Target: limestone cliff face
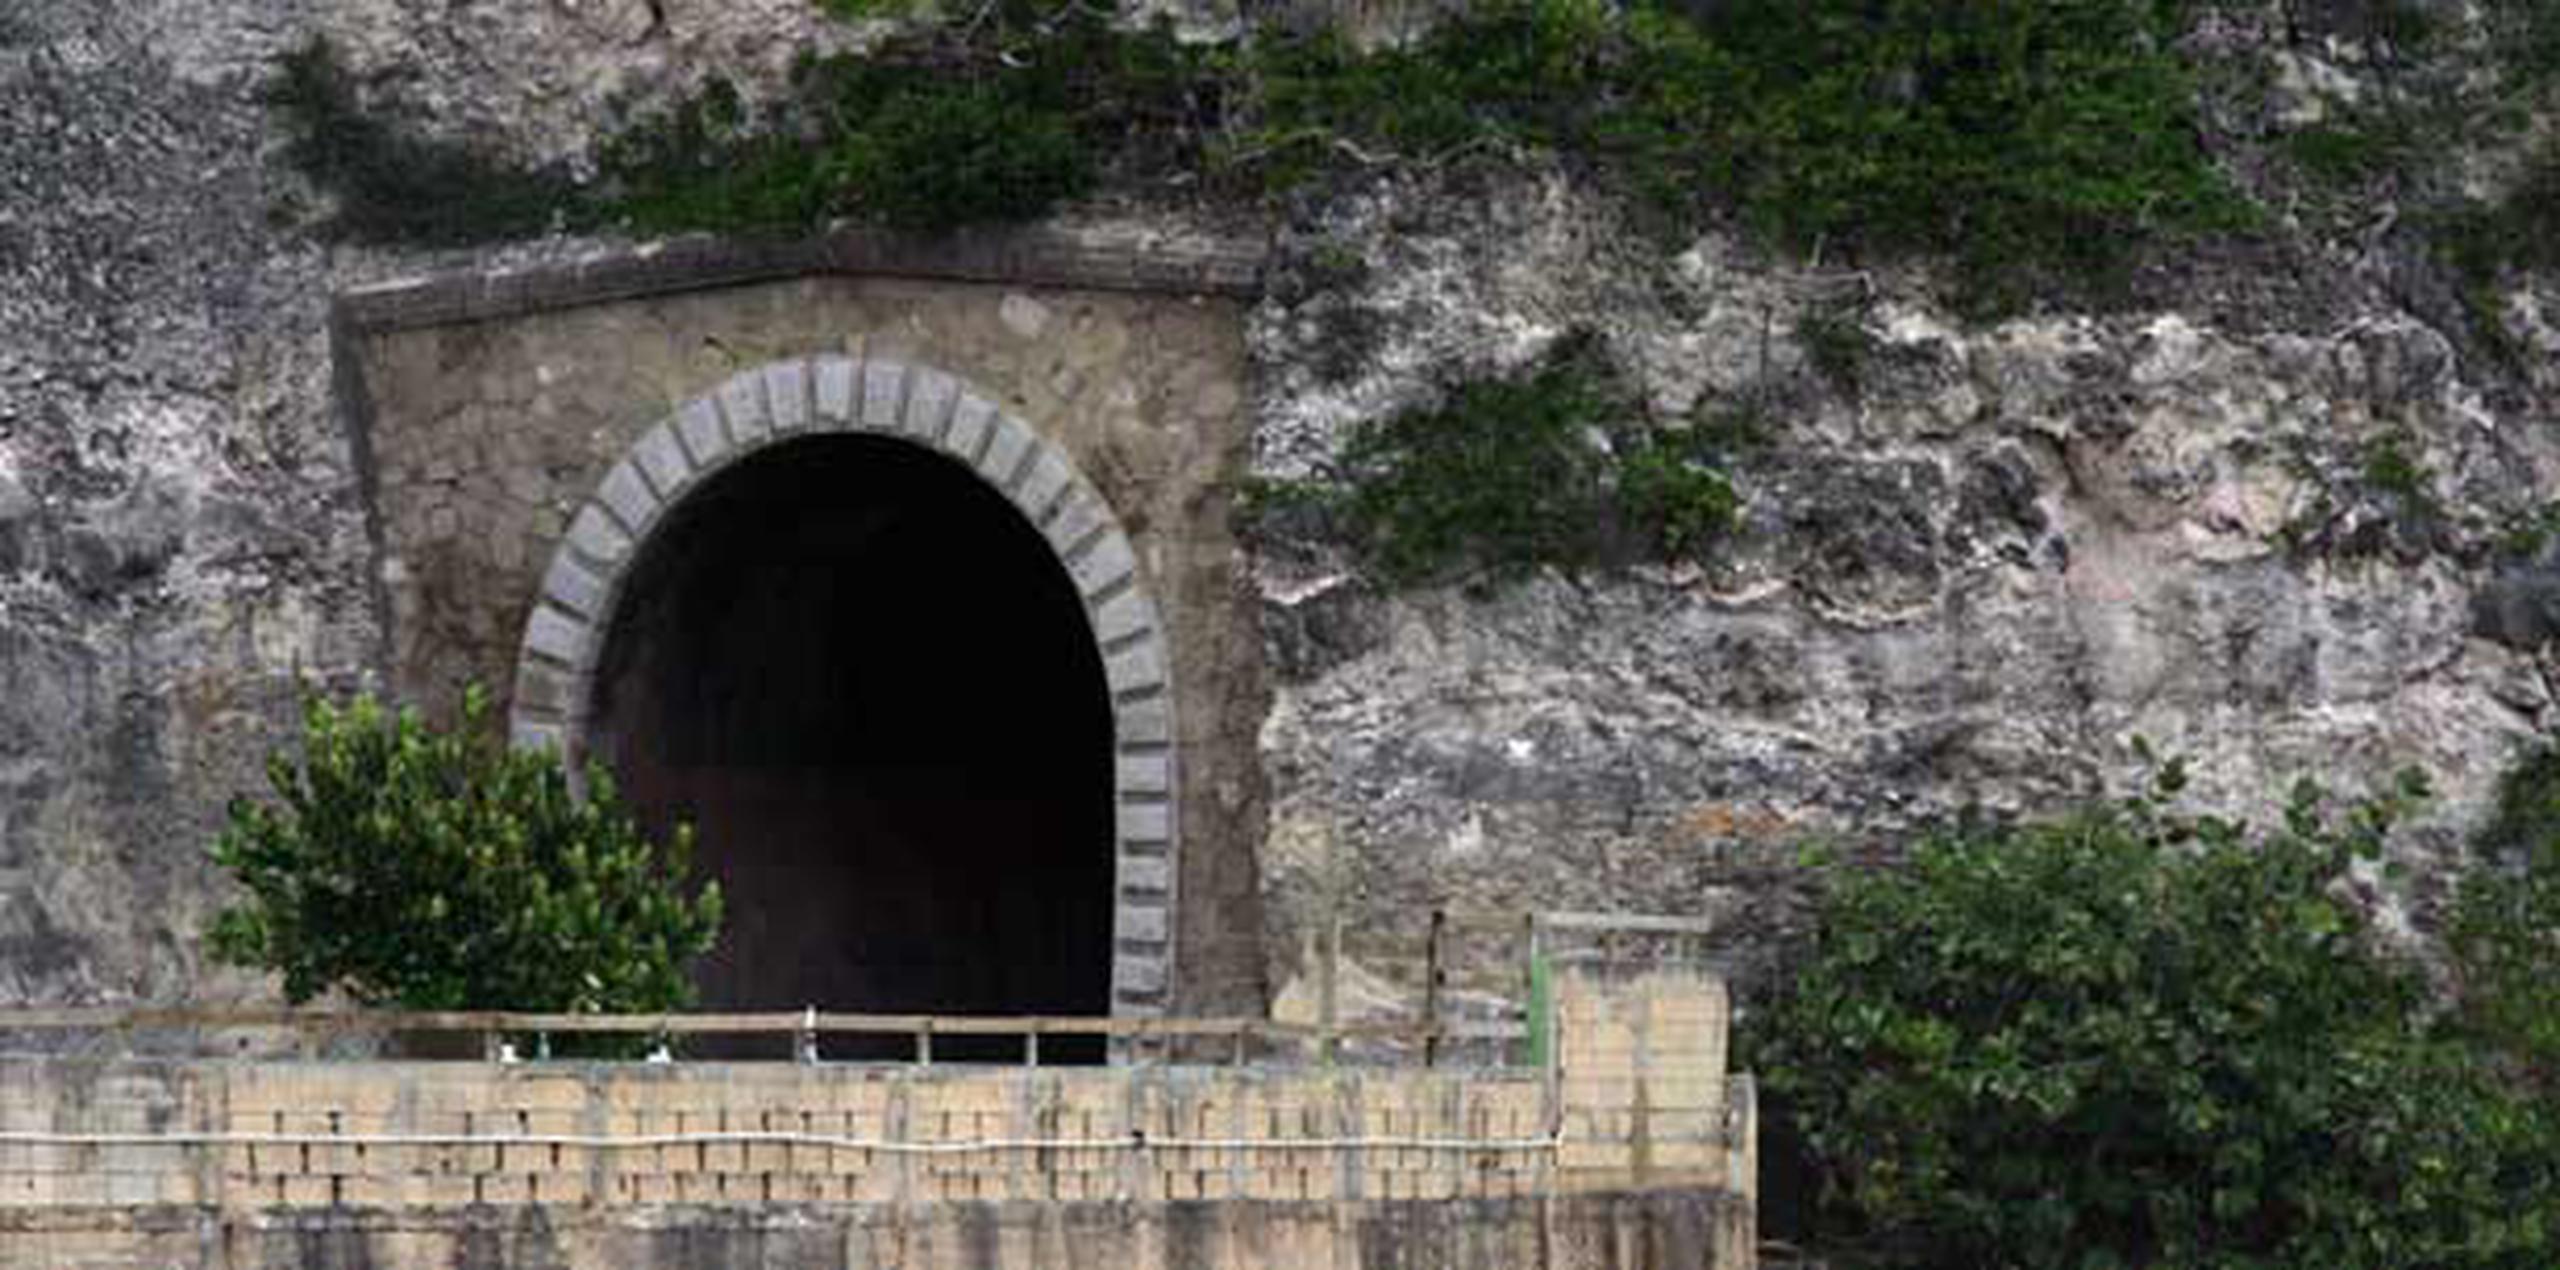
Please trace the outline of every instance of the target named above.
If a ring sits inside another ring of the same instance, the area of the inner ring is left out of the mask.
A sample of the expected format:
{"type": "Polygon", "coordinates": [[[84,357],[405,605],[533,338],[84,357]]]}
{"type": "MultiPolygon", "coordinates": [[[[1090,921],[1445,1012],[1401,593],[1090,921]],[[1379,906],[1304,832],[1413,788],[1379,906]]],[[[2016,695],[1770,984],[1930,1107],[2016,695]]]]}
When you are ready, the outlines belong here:
{"type": "Polygon", "coordinates": [[[277,137],[259,95],[276,55],[324,31],[385,89],[443,127],[549,157],[584,144],[607,100],[718,66],[750,79],[777,71],[820,27],[800,3],[317,4],[285,0],[96,4],[81,0],[14,0],[0,8],[0,1001],[129,1000],[248,990],[206,977],[197,934],[217,895],[204,852],[227,798],[260,787],[262,755],[288,728],[302,682],[350,687],[375,663],[381,633],[373,607],[356,460],[333,410],[327,315],[329,292],[354,282],[468,260],[407,259],[325,248],[300,231],[313,199],[273,157],[277,137]]]}
{"type": "MultiPolygon", "coordinates": [[[[2386,226],[2338,240],[2283,230],[2263,253],[2176,262],[2144,273],[2123,309],[1967,322],[1938,306],[1924,272],[1793,263],[1723,234],[1663,250],[1561,175],[1386,177],[1350,190],[1279,234],[1270,293],[1255,314],[1259,471],[1290,476],[1324,459],[1356,420],[1430,399],[1452,376],[1521,367],[1567,330],[1593,329],[1663,418],[1748,403],[1768,435],[1737,472],[1745,523],[1714,564],[1389,594],[1317,544],[1266,541],[1257,557],[1275,703],[1260,732],[1272,817],[1262,855],[1274,990],[1293,982],[1304,936],[1340,912],[1357,927],[1412,927],[1419,908],[1605,907],[1729,913],[1743,932],[1783,924],[1794,851],[1809,838],[1865,845],[1970,804],[2020,813],[2134,779],[2134,737],[2192,760],[2202,801],[2259,814],[2296,775],[2352,788],[2414,763],[2445,795],[2411,850],[2434,859],[2552,704],[2537,649],[2560,619],[2560,582],[2504,544],[2549,501],[2560,466],[2550,426],[2560,300],[2511,296],[2523,361],[2491,359],[2408,266],[2411,248],[2386,226]],[[1820,369],[1794,333],[1812,311],[1850,313],[1866,349],[1854,386],[1820,369]]],[[[313,197],[281,163],[258,89],[275,54],[326,31],[385,97],[442,129],[573,162],[622,101],[650,101],[716,67],[755,80],[827,33],[798,0],[539,0],[535,3],[19,0],[0,13],[0,1001],[115,1000],[251,990],[203,969],[195,936],[216,895],[202,845],[288,721],[299,682],[358,683],[381,657],[358,463],[333,412],[326,297],[333,288],[400,273],[570,250],[559,242],[432,258],[322,246],[304,233],[313,197]]],[[[2267,120],[2357,91],[2354,59],[2289,53],[2267,120]]],[[[2422,915],[2432,875],[2381,900],[2422,915]]]]}
{"type": "MultiPolygon", "coordinates": [[[[1345,904],[1356,932],[1430,906],[1623,908],[1713,912],[1747,933],[1784,925],[1794,857],[1808,841],[1863,847],[1969,807],[2019,814],[2142,780],[2136,737],[2189,760],[2204,804],[2266,816],[2301,776],[2354,792],[2414,764],[2444,796],[2411,850],[2434,859],[2550,704],[2543,664],[2526,653],[2548,628],[2531,566],[2498,559],[2497,539],[2547,500],[2560,465],[2540,404],[2352,266],[2282,278],[2206,264],[2144,282],[2164,296],[2103,317],[2060,312],[1970,326],[1931,306],[1923,277],[1886,271],[1848,275],[1774,261],[1712,236],[1667,262],[1630,248],[1608,211],[1553,180],[1491,192],[1386,187],[1342,205],[1320,230],[1373,262],[1366,274],[1307,295],[1276,287],[1257,345],[1269,359],[1260,462],[1276,476],[1316,463],[1353,420],[1426,397],[1451,367],[1515,367],[1567,328],[1596,329],[1665,418],[1714,403],[1753,403],[1770,435],[1737,472],[1747,503],[1737,537],[1711,566],[1385,595],[1325,552],[1271,550],[1260,561],[1278,700],[1263,734],[1275,809],[1265,860],[1278,982],[1289,981],[1307,928],[1345,904]],[[1817,369],[1794,333],[1803,314],[1847,294],[1869,344],[1854,389],[1817,369]]],[[[2404,914],[2423,910],[2430,883],[2376,898],[2404,914]]]]}
{"type": "Polygon", "coordinates": [[[165,998],[188,990],[198,975],[194,933],[210,889],[202,848],[222,797],[255,776],[258,750],[288,708],[293,676],[357,666],[369,642],[349,457],[328,421],[320,255],[269,230],[261,116],[250,87],[256,51],[238,47],[219,65],[174,4],[157,15],[82,4],[34,4],[0,13],[0,997],[17,1000],[165,998]]]}

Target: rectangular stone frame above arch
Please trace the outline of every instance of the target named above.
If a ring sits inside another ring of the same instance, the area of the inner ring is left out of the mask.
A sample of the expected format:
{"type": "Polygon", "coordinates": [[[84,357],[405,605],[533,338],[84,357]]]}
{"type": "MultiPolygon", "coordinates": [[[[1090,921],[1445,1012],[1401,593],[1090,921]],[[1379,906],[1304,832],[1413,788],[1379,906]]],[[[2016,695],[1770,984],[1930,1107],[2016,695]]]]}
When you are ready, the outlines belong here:
{"type": "Polygon", "coordinates": [[[1228,519],[1232,486],[1250,443],[1242,312],[1259,281],[1259,251],[1213,240],[1169,245],[1045,231],[936,240],[851,232],[777,245],[690,238],[525,270],[459,273],[356,289],[335,298],[335,385],[356,461],[374,557],[381,681],[397,697],[442,715],[467,683],[483,683],[510,713],[569,738],[582,705],[578,640],[608,613],[609,585],[592,560],[621,547],[680,475],[781,432],[837,425],[897,431],[907,415],[931,419],[938,446],[966,446],[982,471],[1021,452],[1005,476],[1094,599],[1089,614],[1108,660],[1122,732],[1163,738],[1120,747],[1120,888],[1142,901],[1122,906],[1115,933],[1115,1012],[1255,1013],[1264,1002],[1257,860],[1264,818],[1256,736],[1267,705],[1256,616],[1228,519]],[[860,371],[871,366],[921,367],[877,388],[860,371]]]}

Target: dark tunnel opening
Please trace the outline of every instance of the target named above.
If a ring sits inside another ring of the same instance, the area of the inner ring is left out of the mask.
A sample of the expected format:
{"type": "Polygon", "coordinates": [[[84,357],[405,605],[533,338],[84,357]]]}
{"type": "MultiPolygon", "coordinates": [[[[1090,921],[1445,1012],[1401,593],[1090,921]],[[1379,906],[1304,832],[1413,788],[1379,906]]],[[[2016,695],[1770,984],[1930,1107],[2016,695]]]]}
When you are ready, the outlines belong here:
{"type": "MultiPolygon", "coordinates": [[[[722,472],[672,512],[629,575],[597,678],[592,743],[648,826],[663,835],[680,821],[697,827],[697,868],[721,884],[728,908],[719,945],[696,971],[704,1009],[1085,1015],[1108,1013],[1112,918],[1112,724],[1104,673],[1075,587],[1038,532],[997,492],[955,462],[892,438],[823,435],[769,448],[722,472]]],[[[829,1037],[830,1055],[882,1058],[906,1053],[904,1041],[851,1045],[829,1037]]]]}

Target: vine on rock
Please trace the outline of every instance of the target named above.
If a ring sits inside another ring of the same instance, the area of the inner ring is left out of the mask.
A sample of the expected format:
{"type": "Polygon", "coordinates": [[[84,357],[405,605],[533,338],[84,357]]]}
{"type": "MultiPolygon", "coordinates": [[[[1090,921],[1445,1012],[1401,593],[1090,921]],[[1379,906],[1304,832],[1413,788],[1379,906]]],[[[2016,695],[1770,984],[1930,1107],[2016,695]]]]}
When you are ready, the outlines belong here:
{"type": "Polygon", "coordinates": [[[1309,516],[1343,538],[1384,580],[1397,584],[1498,580],[1538,567],[1582,568],[1641,559],[1702,559],[1733,525],[1740,505],[1710,430],[1653,425],[1588,337],[1571,337],[1523,376],[1462,381],[1435,407],[1403,411],[1354,429],[1333,471],[1318,479],[1264,484],[1253,491],[1258,516],[1309,516]]]}
{"type": "MultiPolygon", "coordinates": [[[[2064,286],[2121,261],[2132,243],[2246,225],[2250,215],[2195,140],[2193,87],[2171,46],[2178,8],[2140,0],[1732,0],[1698,16],[1646,1],[1622,8],[1592,0],[1491,0],[1449,17],[1412,44],[1364,51],[1336,33],[1253,30],[1232,44],[1191,44],[1077,4],[995,0],[960,18],[889,14],[894,30],[864,53],[805,58],[778,100],[750,103],[722,80],[606,139],[596,181],[571,185],[555,170],[514,168],[458,143],[430,141],[370,114],[323,45],[287,58],[273,97],[294,135],[293,158],[340,202],[335,229],[360,238],[453,240],[524,233],[550,223],[653,231],[808,228],[839,216],[923,228],[1030,219],[1104,188],[1253,200],[1352,172],[1553,156],[1624,194],[1674,231],[1731,215],[1807,251],[1920,251],[1953,260],[1974,295],[2016,301],[2029,283],[2064,286]]],[[[884,17],[879,5],[832,3],[841,12],[884,17]]]]}

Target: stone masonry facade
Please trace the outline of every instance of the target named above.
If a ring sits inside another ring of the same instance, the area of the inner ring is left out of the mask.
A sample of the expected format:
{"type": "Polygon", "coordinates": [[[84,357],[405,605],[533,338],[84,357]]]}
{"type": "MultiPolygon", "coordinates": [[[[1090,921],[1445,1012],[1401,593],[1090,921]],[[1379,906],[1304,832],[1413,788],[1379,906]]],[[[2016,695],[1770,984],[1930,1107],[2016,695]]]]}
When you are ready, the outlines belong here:
{"type": "Polygon", "coordinates": [[[641,256],[504,281],[481,277],[360,292],[344,305],[341,391],[366,454],[389,689],[438,713],[476,682],[507,706],[517,741],[577,750],[593,672],[622,576],[653,526],[705,477],[749,453],[822,432],[892,435],[956,458],[1004,493],[1047,540],[1082,595],[1111,686],[1118,832],[1112,1007],[1120,1014],[1253,1010],[1262,998],[1256,855],[1262,810],[1254,725],[1265,709],[1257,627],[1227,517],[1246,443],[1245,370],[1232,276],[1213,267],[1150,274],[1116,259],[972,262],[925,256],[924,276],[806,272],[761,279],[732,250],[665,263],[641,256]],[[979,271],[1004,271],[1013,283],[977,281],[979,271]]]}

